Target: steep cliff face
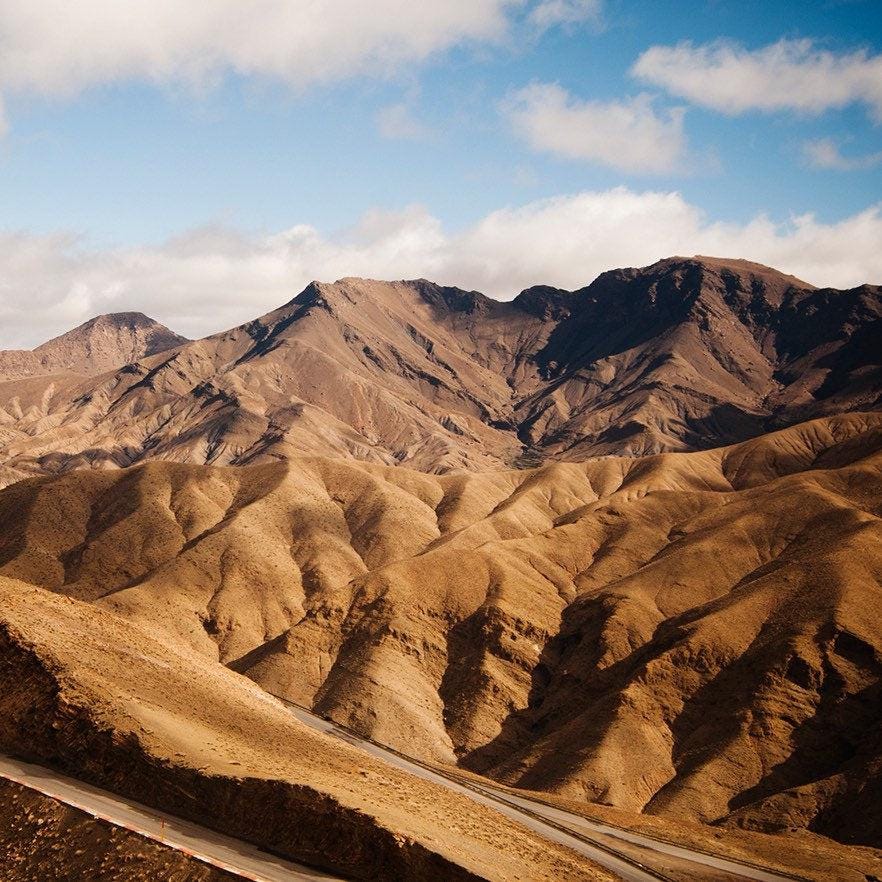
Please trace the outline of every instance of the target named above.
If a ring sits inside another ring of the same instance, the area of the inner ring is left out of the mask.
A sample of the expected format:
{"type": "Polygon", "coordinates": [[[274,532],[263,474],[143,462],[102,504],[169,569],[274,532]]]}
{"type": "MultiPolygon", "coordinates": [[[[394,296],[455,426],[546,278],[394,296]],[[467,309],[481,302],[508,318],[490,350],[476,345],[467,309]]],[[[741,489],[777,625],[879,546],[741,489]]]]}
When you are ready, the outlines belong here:
{"type": "Polygon", "coordinates": [[[882,620],[877,596],[882,579],[882,414],[857,414],[806,423],[734,446],[703,452],[550,464],[531,470],[436,476],[401,468],[315,457],[238,470],[154,462],[122,472],[88,472],[24,481],[0,493],[0,574],[38,584],[135,623],[161,641],[247,675],[267,690],[300,702],[406,752],[461,765],[509,783],[636,811],[771,829],[804,827],[849,841],[880,845],[878,813],[866,809],[878,787],[882,620]]]}
{"type": "Polygon", "coordinates": [[[426,281],[392,282],[344,279],[333,284],[314,283],[282,308],[231,331],[184,345],[163,337],[174,348],[161,354],[133,358],[137,345],[107,346],[108,357],[89,356],[90,374],[125,362],[126,366],[84,379],[84,346],[58,360],[67,374],[41,375],[0,383],[0,481],[79,468],[121,467],[152,459],[223,465],[269,463],[307,452],[399,465],[437,473],[578,460],[598,453],[636,455],[725,445],[818,415],[878,407],[882,393],[882,292],[871,285],[848,291],[821,290],[755,263],[707,258],[672,258],[646,268],[607,272],[586,288],[571,293],[548,287],[530,288],[508,303],[426,281]]]}

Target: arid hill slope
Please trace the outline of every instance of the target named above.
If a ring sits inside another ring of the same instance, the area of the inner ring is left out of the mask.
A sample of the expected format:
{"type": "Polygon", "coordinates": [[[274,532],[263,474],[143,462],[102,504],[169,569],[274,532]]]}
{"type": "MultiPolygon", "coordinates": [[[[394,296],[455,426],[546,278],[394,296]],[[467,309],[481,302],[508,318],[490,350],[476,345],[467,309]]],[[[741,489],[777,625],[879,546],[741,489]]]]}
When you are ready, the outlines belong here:
{"type": "Polygon", "coordinates": [[[238,470],[154,462],[122,472],[86,472],[28,480],[0,492],[0,575],[35,583],[122,616],[168,643],[245,673],[267,690],[302,703],[405,751],[460,764],[510,783],[637,811],[772,829],[803,826],[845,841],[882,845],[882,745],[878,720],[882,719],[882,414],[855,414],[809,422],[731,447],[642,458],[612,457],[526,469],[439,477],[394,467],[314,457],[238,470]]]}
{"type": "Polygon", "coordinates": [[[16,380],[40,375],[73,374],[91,377],[170,349],[190,341],[141,313],[116,313],[96,317],[78,327],[31,350],[0,350],[0,381],[16,380]]]}
{"type": "Polygon", "coordinates": [[[290,303],[248,324],[89,379],[47,377],[0,384],[0,481],[6,483],[29,474],[124,466],[153,459],[202,464],[261,464],[309,452],[407,466],[430,472],[485,469],[552,460],[578,460],[597,453],[636,454],[707,448],[756,436],[766,430],[823,414],[877,408],[882,392],[882,290],[868,285],[845,292],[818,288],[754,263],[707,258],[672,258],[646,268],[608,272],[575,293],[546,287],[529,288],[509,303],[423,281],[383,282],[347,278],[332,284],[313,283],[290,303]]]}
{"type": "Polygon", "coordinates": [[[882,288],[867,285],[847,291],[817,289],[793,277],[747,261],[702,257],[666,259],[648,268],[608,271],[586,288],[571,294],[572,313],[558,325],[537,358],[550,382],[517,406],[521,437],[537,445],[544,455],[574,459],[599,453],[647,454],[667,450],[702,449],[751,437],[768,430],[819,415],[877,407],[882,399],[882,288]]]}
{"type": "Polygon", "coordinates": [[[419,882],[514,879],[523,876],[538,880],[608,880],[610,876],[567,850],[544,841],[495,812],[439,785],[417,779],[331,737],[311,731],[251,682],[220,665],[158,638],[102,609],[5,578],[0,580],[0,750],[30,758],[111,790],[250,841],[276,853],[354,879],[383,879],[419,882]]]}

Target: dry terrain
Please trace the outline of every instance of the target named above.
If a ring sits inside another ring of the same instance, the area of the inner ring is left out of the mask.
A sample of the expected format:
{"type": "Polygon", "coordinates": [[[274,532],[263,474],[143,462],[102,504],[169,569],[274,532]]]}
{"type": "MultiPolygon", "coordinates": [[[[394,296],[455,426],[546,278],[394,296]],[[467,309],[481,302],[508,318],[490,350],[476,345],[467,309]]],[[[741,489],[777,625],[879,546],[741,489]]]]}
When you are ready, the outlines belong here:
{"type": "Polygon", "coordinates": [[[0,780],[0,877],[6,882],[73,882],[148,882],[159,879],[169,882],[232,882],[239,878],[194,860],[179,852],[92,817],[55,800],[10,782],[0,780]]]}
{"type": "MultiPolygon", "coordinates": [[[[849,878],[878,877],[882,831],[882,289],[824,290],[747,261],[673,257],[647,268],[612,271],[578,292],[533,287],[508,303],[424,281],[314,283],[287,305],[242,327],[191,343],[137,313],[101,317],[31,352],[0,352],[0,616],[0,749],[272,849],[285,857],[356,879],[606,879],[605,871],[457,793],[394,768],[298,721],[273,696],[283,697],[410,755],[673,839],[756,859],[818,879],[838,863],[849,878]]],[[[9,874],[22,873],[27,825],[41,828],[34,856],[50,873],[54,856],[71,850],[98,873],[142,850],[132,838],[5,787],[9,874]]],[[[187,866],[157,846],[131,862],[132,879],[147,866],[170,877],[187,866]]]]}
{"type": "Polygon", "coordinates": [[[70,331],[31,350],[0,350],[0,381],[18,380],[37,376],[74,374],[80,377],[92,377],[183,344],[189,341],[141,313],[119,313],[97,317],[70,331]]]}
{"type": "MultiPolygon", "coordinates": [[[[577,292],[535,286],[506,303],[425,281],[383,282],[355,279],[312,284],[288,304],[241,327],[189,344],[152,325],[157,342],[146,347],[143,329],[136,342],[111,335],[115,345],[83,347],[83,328],[73,333],[78,345],[47,344],[54,356],[42,372],[3,369],[3,358],[17,365],[20,353],[0,353],[0,426],[0,484],[34,473],[126,466],[152,459],[202,464],[260,464],[309,453],[405,465],[425,471],[479,470],[612,453],[633,455],[719,446],[819,415],[878,407],[882,390],[882,290],[869,284],[847,291],[820,289],[755,263],[708,258],[670,258],[647,268],[610,271],[577,292]]],[[[105,317],[97,323],[119,325],[119,317],[105,317]]]]}
{"type": "Polygon", "coordinates": [[[0,581],[0,751],[53,766],[72,776],[268,848],[283,857],[359,879],[456,880],[604,880],[611,877],[569,851],[553,845],[473,801],[385,765],[338,740],[312,732],[252,682],[215,663],[102,609],[13,580],[0,581]]]}
{"type": "MultiPolygon", "coordinates": [[[[882,555],[882,414],[856,414],[813,421],[725,449],[639,458],[615,457],[472,475],[433,476],[398,468],[314,457],[238,470],[153,462],[127,471],[88,472],[24,481],[0,493],[0,573],[76,599],[134,624],[221,672],[227,664],[270,691],[306,705],[409,753],[475,770],[511,784],[640,812],[771,831],[802,827],[852,844],[882,845],[879,724],[882,555]]],[[[224,679],[224,701],[238,701],[224,679]]]]}
{"type": "Polygon", "coordinates": [[[882,850],[868,847],[846,846],[824,836],[801,829],[793,829],[770,834],[729,826],[710,826],[684,820],[634,813],[595,804],[586,804],[544,794],[540,799],[554,806],[582,815],[590,820],[608,824],[702,852],[721,856],[776,870],[813,882],[866,882],[874,877],[882,879],[882,850]]]}

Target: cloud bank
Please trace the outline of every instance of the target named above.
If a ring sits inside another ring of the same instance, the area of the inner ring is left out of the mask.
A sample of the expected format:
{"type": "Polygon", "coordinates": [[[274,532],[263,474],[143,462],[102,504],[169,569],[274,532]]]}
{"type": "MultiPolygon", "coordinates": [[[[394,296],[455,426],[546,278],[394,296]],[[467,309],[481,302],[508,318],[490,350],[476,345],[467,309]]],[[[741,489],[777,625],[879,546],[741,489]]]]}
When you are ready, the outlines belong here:
{"type": "Polygon", "coordinates": [[[312,0],[308,3],[285,0],[212,0],[203,3],[174,0],[0,0],[0,96],[13,94],[71,97],[92,87],[124,81],[141,81],[206,88],[229,74],[270,79],[297,89],[357,75],[390,76],[403,66],[420,62],[463,41],[496,41],[506,35],[512,11],[519,8],[523,0],[446,0],[442,3],[415,3],[410,0],[371,0],[369,14],[360,0],[312,0]]]}
{"type": "Polygon", "coordinates": [[[375,212],[366,215],[356,227],[338,235],[324,235],[309,225],[298,225],[273,235],[251,236],[225,229],[202,229],[171,240],[160,247],[93,250],[73,235],[0,234],[0,347],[32,346],[98,313],[140,309],[188,336],[199,336],[241,323],[285,303],[312,279],[333,280],[348,274],[388,279],[424,277],[481,291],[506,300],[531,284],[544,283],[570,288],[584,286],[604,270],[621,266],[643,266],[668,255],[701,253],[758,260],[817,284],[844,287],[864,282],[882,282],[882,202],[837,223],[825,224],[808,214],[779,225],[763,215],[741,225],[714,221],[676,192],[616,190],[577,193],[492,212],[462,231],[450,232],[429,212],[416,206],[397,213],[375,212]]]}

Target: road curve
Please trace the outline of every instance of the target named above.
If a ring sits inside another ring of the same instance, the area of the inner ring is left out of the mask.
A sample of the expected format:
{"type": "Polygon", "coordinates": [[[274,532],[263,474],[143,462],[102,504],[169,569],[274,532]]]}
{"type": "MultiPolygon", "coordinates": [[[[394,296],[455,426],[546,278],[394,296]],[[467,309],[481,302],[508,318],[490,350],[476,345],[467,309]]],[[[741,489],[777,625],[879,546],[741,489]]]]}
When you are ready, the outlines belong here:
{"type": "Polygon", "coordinates": [[[716,870],[736,878],[754,880],[758,882],[792,882],[799,877],[777,872],[659,840],[610,825],[595,822],[539,801],[529,799],[483,782],[466,781],[455,774],[447,774],[361,736],[284,699],[280,699],[298,720],[316,730],[338,737],[376,757],[425,780],[431,781],[463,794],[477,802],[491,807],[552,841],[562,844],[585,856],[629,882],[656,882],[668,879],[664,874],[591,838],[591,834],[599,834],[607,840],[611,839],[692,864],[696,870],[716,870]]]}
{"type": "Polygon", "coordinates": [[[588,858],[627,882],[669,882],[665,876],[652,871],[604,846],[589,841],[580,835],[481,789],[455,780],[387,748],[359,736],[294,704],[282,701],[299,721],[316,730],[336,737],[367,752],[374,757],[427,781],[434,783],[466,796],[475,802],[489,807],[537,833],[545,839],[562,845],[588,858]]]}
{"type": "Polygon", "coordinates": [[[0,754],[0,777],[41,793],[96,817],[185,853],[205,863],[255,882],[291,882],[296,879],[311,882],[340,882],[341,878],[273,856],[250,844],[105,791],[46,768],[28,763],[0,754]]]}

